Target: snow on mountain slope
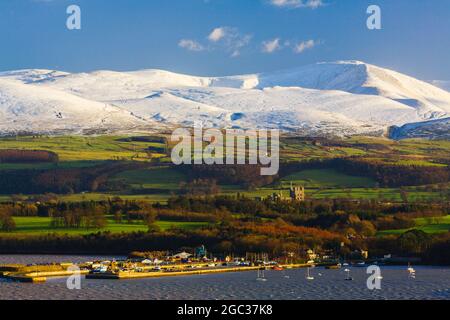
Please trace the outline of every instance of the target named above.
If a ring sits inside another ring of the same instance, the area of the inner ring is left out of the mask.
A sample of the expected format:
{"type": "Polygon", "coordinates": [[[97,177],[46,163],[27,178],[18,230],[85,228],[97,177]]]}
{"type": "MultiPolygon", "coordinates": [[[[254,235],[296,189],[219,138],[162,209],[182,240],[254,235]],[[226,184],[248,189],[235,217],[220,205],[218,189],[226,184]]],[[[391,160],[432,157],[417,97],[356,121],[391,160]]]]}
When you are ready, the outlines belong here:
{"type": "Polygon", "coordinates": [[[216,106],[229,111],[233,114],[242,113],[243,117],[233,122],[244,127],[253,123],[260,127],[281,127],[293,130],[306,124],[311,125],[321,123],[323,127],[328,123],[339,124],[343,129],[353,127],[355,131],[378,131],[387,125],[420,121],[414,109],[397,102],[380,97],[355,95],[339,91],[323,91],[299,88],[274,87],[261,90],[245,90],[222,88],[187,88],[170,90],[172,94],[195,101],[216,106]],[[283,118],[280,113],[287,114],[283,118]],[[275,118],[274,114],[279,114],[275,118]]]}
{"type": "Polygon", "coordinates": [[[229,112],[227,110],[212,106],[173,95],[167,92],[157,91],[142,99],[122,100],[112,101],[111,103],[124,109],[129,110],[134,114],[142,118],[169,124],[178,124],[192,127],[196,122],[201,124],[205,127],[222,127],[226,126],[226,120],[229,112]]]}
{"type": "Polygon", "coordinates": [[[87,100],[55,89],[39,87],[34,85],[28,85],[12,80],[0,79],[0,133],[6,133],[31,132],[35,133],[70,132],[80,133],[87,130],[106,131],[132,128],[144,124],[144,122],[127,111],[103,103],[87,100]]]}
{"type": "Polygon", "coordinates": [[[59,77],[63,77],[69,75],[69,73],[59,71],[42,69],[27,69],[23,70],[19,70],[6,72],[0,72],[0,78],[5,79],[14,80],[18,80],[22,82],[27,84],[34,83],[42,81],[49,79],[56,79],[59,77]]]}
{"type": "Polygon", "coordinates": [[[339,90],[356,94],[375,95],[384,97],[404,104],[415,108],[421,118],[425,120],[439,117],[443,117],[450,112],[450,93],[436,87],[430,84],[399,73],[394,71],[377,67],[372,65],[357,61],[341,61],[343,62],[325,63],[320,63],[303,67],[289,71],[284,71],[268,74],[260,74],[258,88],[273,86],[296,86],[307,88],[325,90],[339,90]]]}
{"type": "Polygon", "coordinates": [[[69,74],[64,77],[49,78],[39,83],[41,85],[47,86],[75,94],[91,100],[102,101],[141,99],[147,97],[152,91],[168,87],[191,86],[200,87],[209,85],[211,81],[209,78],[195,77],[159,70],[141,70],[143,71],[126,72],[104,71],[96,71],[91,73],[69,74]]]}
{"type": "Polygon", "coordinates": [[[85,98],[101,101],[140,99],[145,98],[152,90],[177,87],[215,87],[245,89],[261,89],[278,86],[283,87],[298,87],[321,90],[338,90],[355,94],[374,95],[385,97],[416,109],[421,119],[427,120],[446,116],[450,111],[450,93],[436,87],[430,84],[396,72],[357,61],[343,61],[331,63],[320,63],[285,71],[225,77],[199,77],[184,75],[158,70],[148,70],[129,72],[98,71],[90,73],[72,74],[39,80],[42,85],[46,85],[79,95],[85,98]]]}
{"type": "MultiPolygon", "coordinates": [[[[32,109],[33,100],[25,88],[32,87],[35,93],[42,89],[42,96],[53,98],[65,94],[63,101],[77,99],[76,106],[106,106],[146,121],[158,122],[162,125],[191,125],[197,121],[208,127],[275,128],[293,131],[302,131],[306,134],[382,134],[390,127],[450,117],[450,93],[430,84],[396,72],[357,61],[343,61],[330,63],[320,63],[285,71],[222,77],[197,77],[159,70],[146,70],[130,72],[101,71],[73,74],[48,70],[24,70],[0,73],[0,79],[21,84],[23,89],[17,90],[17,99],[28,99],[24,105],[32,109]],[[25,93],[22,98],[19,91],[25,93]]],[[[134,126],[137,120],[119,121],[121,127],[134,126]]],[[[57,107],[46,102],[38,107],[48,106],[57,107]]],[[[83,122],[78,121],[75,127],[81,127],[83,122]]],[[[35,121],[50,121],[46,118],[40,120],[36,117],[35,121]]],[[[38,114],[45,114],[40,108],[38,114]]],[[[0,103],[2,110],[5,103],[0,103]]]]}
{"type": "Polygon", "coordinates": [[[416,123],[412,123],[406,124],[400,127],[393,127],[390,133],[390,137],[394,139],[417,138],[446,139],[450,139],[450,118],[445,118],[443,119],[433,120],[424,122],[416,123]]]}

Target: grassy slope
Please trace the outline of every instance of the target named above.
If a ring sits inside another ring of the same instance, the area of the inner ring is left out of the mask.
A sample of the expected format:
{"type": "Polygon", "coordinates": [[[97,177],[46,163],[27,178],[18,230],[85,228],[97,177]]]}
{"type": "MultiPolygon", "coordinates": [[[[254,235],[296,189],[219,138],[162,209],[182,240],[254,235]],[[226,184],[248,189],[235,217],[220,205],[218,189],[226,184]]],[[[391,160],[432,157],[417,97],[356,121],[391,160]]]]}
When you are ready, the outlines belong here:
{"type": "MultiPolygon", "coordinates": [[[[145,149],[151,146],[164,147],[164,145],[159,143],[143,142],[128,142],[120,141],[118,136],[102,136],[92,137],[70,136],[64,136],[62,137],[35,137],[1,138],[0,143],[1,149],[17,149],[44,150],[53,151],[59,155],[60,161],[101,160],[110,160],[119,158],[130,159],[137,155],[143,158],[147,158],[147,154],[145,153],[145,149]]],[[[154,155],[158,157],[163,155],[154,155]]]]}
{"type": "MultiPolygon", "coordinates": [[[[130,224],[124,221],[123,223],[115,223],[112,219],[108,219],[108,225],[103,229],[55,229],[50,227],[51,218],[33,217],[15,217],[14,219],[17,227],[15,231],[10,233],[0,233],[0,236],[24,236],[43,235],[51,233],[67,234],[72,235],[80,235],[94,233],[101,231],[109,231],[113,233],[130,232],[147,231],[148,229],[146,226],[138,222],[130,224]]],[[[184,228],[189,229],[202,227],[208,224],[207,222],[183,222],[161,221],[157,221],[157,225],[163,230],[166,230],[172,227],[184,228]]]]}
{"type": "Polygon", "coordinates": [[[138,170],[134,170],[122,172],[116,175],[111,179],[116,180],[121,180],[125,182],[131,186],[135,188],[154,189],[161,189],[169,191],[174,191],[179,189],[179,183],[187,178],[176,170],[169,168],[150,168],[152,169],[138,170]]]}
{"type": "Polygon", "coordinates": [[[350,188],[365,187],[374,187],[376,183],[375,181],[369,178],[353,176],[350,176],[331,169],[323,169],[321,170],[304,170],[288,176],[281,180],[283,186],[288,187],[291,181],[295,184],[303,185],[307,188],[341,188],[346,187],[350,188]]]}
{"type": "MultiPolygon", "coordinates": [[[[412,229],[418,229],[430,234],[445,233],[450,231],[450,214],[449,216],[432,218],[421,218],[415,219],[416,227],[412,229]]],[[[400,229],[396,230],[388,230],[379,232],[379,235],[401,234],[411,229],[400,229]]]]}

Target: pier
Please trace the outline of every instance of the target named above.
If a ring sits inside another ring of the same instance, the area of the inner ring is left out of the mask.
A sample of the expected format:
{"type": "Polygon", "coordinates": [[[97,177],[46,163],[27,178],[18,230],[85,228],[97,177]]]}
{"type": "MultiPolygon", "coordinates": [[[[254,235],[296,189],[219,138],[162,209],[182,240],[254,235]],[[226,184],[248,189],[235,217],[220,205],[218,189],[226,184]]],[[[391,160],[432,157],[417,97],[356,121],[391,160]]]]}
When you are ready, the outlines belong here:
{"type": "MultiPolygon", "coordinates": [[[[85,277],[88,279],[103,279],[116,280],[127,279],[146,278],[169,277],[179,276],[194,275],[212,274],[232,272],[240,272],[255,271],[263,269],[268,270],[273,269],[273,267],[255,266],[247,266],[243,267],[220,267],[216,268],[212,267],[203,269],[193,270],[189,270],[181,268],[177,271],[167,270],[147,272],[135,272],[137,271],[125,272],[123,271],[115,273],[99,273],[89,274],[85,277]]],[[[308,264],[294,264],[290,265],[282,265],[277,267],[284,269],[305,268],[312,265],[308,264]]]]}
{"type": "Polygon", "coordinates": [[[25,266],[16,266],[13,268],[6,266],[0,266],[0,273],[0,277],[14,281],[28,283],[41,283],[46,282],[48,278],[67,277],[77,274],[86,276],[86,279],[105,280],[139,279],[146,278],[174,277],[179,276],[212,274],[236,272],[244,272],[262,270],[280,270],[311,267],[311,264],[296,264],[272,265],[230,266],[221,264],[215,265],[200,263],[191,263],[189,264],[179,264],[159,266],[159,270],[155,270],[155,266],[139,267],[128,270],[119,269],[114,271],[110,269],[100,272],[98,270],[80,265],[80,271],[71,271],[67,266],[55,265],[50,268],[46,266],[35,266],[36,271],[30,272],[24,271],[32,268],[25,266]],[[53,271],[45,270],[46,269],[57,269],[59,266],[62,270],[53,271]],[[8,269],[12,271],[1,271],[8,269]]]}

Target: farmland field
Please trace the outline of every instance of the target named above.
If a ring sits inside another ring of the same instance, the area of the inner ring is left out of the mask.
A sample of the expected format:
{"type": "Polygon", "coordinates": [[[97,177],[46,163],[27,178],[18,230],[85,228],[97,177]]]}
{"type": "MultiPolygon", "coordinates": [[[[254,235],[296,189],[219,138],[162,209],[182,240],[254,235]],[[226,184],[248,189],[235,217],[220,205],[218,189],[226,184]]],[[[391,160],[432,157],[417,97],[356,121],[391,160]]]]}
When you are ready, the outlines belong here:
{"type": "Polygon", "coordinates": [[[421,218],[415,219],[416,227],[409,229],[388,230],[379,232],[379,235],[401,234],[409,230],[416,229],[423,231],[429,234],[445,233],[450,231],[450,215],[443,217],[421,218]]]}
{"type": "MultiPolygon", "coordinates": [[[[151,142],[125,141],[118,136],[103,136],[93,137],[71,136],[59,136],[57,137],[26,137],[4,138],[0,138],[0,149],[7,149],[42,150],[56,152],[59,156],[60,161],[97,161],[101,160],[134,159],[148,159],[148,155],[145,148],[152,147],[165,147],[162,143],[151,142]]],[[[153,154],[154,157],[162,157],[162,154],[153,154]]]]}
{"type": "Polygon", "coordinates": [[[304,186],[307,188],[329,188],[333,187],[340,188],[347,187],[349,188],[374,187],[376,183],[375,181],[369,178],[346,175],[332,169],[317,169],[315,170],[304,170],[288,176],[282,179],[281,183],[283,187],[288,187],[290,182],[304,186]]]}
{"type": "MultiPolygon", "coordinates": [[[[142,222],[128,223],[127,222],[117,223],[110,218],[108,219],[108,223],[106,227],[102,229],[83,229],[85,228],[62,229],[52,228],[50,225],[52,219],[44,217],[13,217],[17,227],[14,232],[4,233],[0,232],[0,236],[33,236],[57,233],[55,234],[81,235],[107,231],[113,233],[123,233],[138,232],[140,231],[145,232],[149,229],[142,222]]],[[[209,224],[206,222],[184,222],[162,221],[157,221],[156,224],[162,231],[172,228],[193,229],[202,227],[209,224]]]]}
{"type": "Polygon", "coordinates": [[[182,174],[173,168],[165,167],[161,168],[154,168],[142,170],[134,170],[122,172],[112,177],[112,180],[121,180],[135,188],[148,189],[155,189],[171,191],[172,190],[174,191],[179,189],[179,183],[187,178],[182,174]]]}

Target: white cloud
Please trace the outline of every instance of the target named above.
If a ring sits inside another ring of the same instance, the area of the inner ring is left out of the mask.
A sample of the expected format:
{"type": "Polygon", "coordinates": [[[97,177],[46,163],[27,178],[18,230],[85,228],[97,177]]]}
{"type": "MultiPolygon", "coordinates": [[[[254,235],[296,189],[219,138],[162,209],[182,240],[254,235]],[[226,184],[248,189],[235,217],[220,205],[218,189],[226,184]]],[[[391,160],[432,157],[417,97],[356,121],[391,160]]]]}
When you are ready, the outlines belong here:
{"type": "Polygon", "coordinates": [[[280,38],[276,38],[272,40],[264,41],[262,44],[262,51],[265,53],[272,53],[282,48],[281,44],[280,43],[280,38]]]}
{"type": "Polygon", "coordinates": [[[220,28],[216,28],[209,34],[208,39],[213,42],[217,42],[224,38],[226,36],[228,27],[218,27],[220,28]]]}
{"type": "Polygon", "coordinates": [[[294,50],[295,53],[300,54],[302,53],[306,50],[314,48],[318,43],[317,41],[313,40],[308,40],[299,43],[295,45],[294,50]]]}
{"type": "Polygon", "coordinates": [[[208,43],[204,44],[195,40],[189,39],[183,39],[179,41],[178,46],[185,49],[190,51],[194,51],[198,52],[207,50],[208,51],[221,50],[229,53],[231,57],[238,57],[241,53],[241,49],[249,44],[251,40],[252,36],[247,34],[241,34],[237,28],[224,26],[213,29],[207,37],[208,43]]]}
{"type": "Polygon", "coordinates": [[[208,37],[208,40],[213,43],[224,48],[224,49],[230,53],[231,57],[236,57],[240,55],[240,50],[244,47],[248,45],[251,40],[252,36],[247,34],[241,34],[237,28],[222,26],[223,27],[218,27],[212,30],[208,37]]]}
{"type": "Polygon", "coordinates": [[[184,48],[190,51],[197,51],[195,52],[203,51],[205,48],[199,43],[193,40],[187,39],[183,39],[178,42],[179,47],[184,48]]]}
{"type": "Polygon", "coordinates": [[[320,0],[270,0],[270,4],[271,4],[278,7],[293,8],[308,8],[315,9],[324,5],[324,3],[320,0]]]}

